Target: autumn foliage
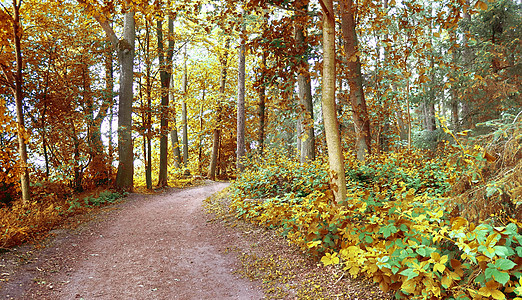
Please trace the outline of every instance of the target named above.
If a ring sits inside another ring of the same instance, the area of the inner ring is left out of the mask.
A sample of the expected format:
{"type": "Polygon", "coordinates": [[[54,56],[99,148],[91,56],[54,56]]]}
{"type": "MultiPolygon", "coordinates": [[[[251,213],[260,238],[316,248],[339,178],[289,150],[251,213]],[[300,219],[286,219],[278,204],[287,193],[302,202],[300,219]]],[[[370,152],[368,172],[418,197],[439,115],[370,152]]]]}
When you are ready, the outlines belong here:
{"type": "MultiPolygon", "coordinates": [[[[484,156],[484,151],[476,147],[469,149],[460,143],[445,150],[444,159],[422,151],[411,153],[405,152],[373,157],[364,165],[352,160],[347,173],[348,198],[338,205],[334,202],[324,175],[326,167],[320,164],[306,166],[274,156],[262,163],[252,163],[249,170],[233,184],[231,191],[234,200],[232,206],[238,216],[260,225],[282,229],[288,240],[319,259],[326,265],[339,265],[351,275],[369,277],[385,291],[395,291],[396,298],[413,299],[474,299],[478,297],[489,299],[514,299],[521,295],[522,237],[519,223],[510,210],[496,207],[497,214],[478,219],[466,212],[461,212],[458,208],[470,206],[460,202],[459,197],[470,195],[457,188],[463,181],[486,190],[490,186],[469,179],[481,175],[492,165],[484,156]]],[[[479,216],[490,211],[487,205],[496,205],[497,189],[488,194],[489,202],[479,210],[479,216]]],[[[516,187],[504,192],[512,197],[508,206],[521,207],[516,187]]],[[[473,198],[472,202],[478,202],[480,198],[473,198]]]]}

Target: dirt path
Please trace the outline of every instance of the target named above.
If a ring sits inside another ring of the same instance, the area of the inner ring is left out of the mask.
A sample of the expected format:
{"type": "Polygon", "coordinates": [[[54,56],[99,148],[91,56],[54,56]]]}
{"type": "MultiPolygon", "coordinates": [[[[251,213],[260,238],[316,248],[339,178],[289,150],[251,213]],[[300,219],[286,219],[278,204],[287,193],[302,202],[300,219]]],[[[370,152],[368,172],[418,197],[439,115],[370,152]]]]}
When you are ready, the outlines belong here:
{"type": "Polygon", "coordinates": [[[0,299],[263,299],[263,294],[256,284],[231,273],[237,262],[234,254],[226,254],[226,249],[240,239],[241,235],[232,233],[222,226],[209,221],[202,208],[202,201],[212,194],[226,187],[226,183],[211,183],[207,185],[183,190],[171,190],[163,194],[151,196],[134,194],[114,210],[101,214],[93,221],[87,223],[72,234],[69,230],[59,230],[48,246],[36,253],[28,252],[22,255],[23,248],[3,256],[1,267],[8,278],[1,287],[0,299]],[[8,255],[17,256],[19,265],[15,268],[8,255]]]}

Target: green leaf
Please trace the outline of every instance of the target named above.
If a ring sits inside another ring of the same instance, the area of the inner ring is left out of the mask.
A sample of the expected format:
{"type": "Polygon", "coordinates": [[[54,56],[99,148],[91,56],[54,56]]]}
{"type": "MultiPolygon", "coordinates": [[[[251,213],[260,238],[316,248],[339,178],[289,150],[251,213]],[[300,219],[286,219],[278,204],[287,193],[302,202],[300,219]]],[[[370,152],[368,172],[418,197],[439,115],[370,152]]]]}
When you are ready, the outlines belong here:
{"type": "Polygon", "coordinates": [[[406,276],[407,276],[407,280],[409,280],[418,276],[419,276],[419,273],[412,269],[406,269],[399,273],[400,274],[406,276]]]}
{"type": "Polygon", "coordinates": [[[494,278],[494,280],[503,285],[504,285],[509,281],[510,275],[506,272],[504,272],[494,268],[487,268],[485,272],[486,277],[489,278],[494,278]]]}
{"type": "Polygon", "coordinates": [[[500,257],[507,257],[513,254],[513,250],[505,246],[495,246],[493,247],[495,250],[495,254],[499,256],[500,257]]]}
{"type": "Polygon", "coordinates": [[[421,247],[421,248],[416,249],[416,252],[420,255],[424,257],[426,257],[427,252],[425,247],[421,247]]]}
{"type": "Polygon", "coordinates": [[[503,270],[509,270],[516,266],[516,263],[508,259],[500,259],[495,262],[495,265],[498,269],[503,270]]]}
{"type": "Polygon", "coordinates": [[[368,234],[365,238],[365,242],[369,244],[373,242],[373,238],[369,235],[368,234]]]}

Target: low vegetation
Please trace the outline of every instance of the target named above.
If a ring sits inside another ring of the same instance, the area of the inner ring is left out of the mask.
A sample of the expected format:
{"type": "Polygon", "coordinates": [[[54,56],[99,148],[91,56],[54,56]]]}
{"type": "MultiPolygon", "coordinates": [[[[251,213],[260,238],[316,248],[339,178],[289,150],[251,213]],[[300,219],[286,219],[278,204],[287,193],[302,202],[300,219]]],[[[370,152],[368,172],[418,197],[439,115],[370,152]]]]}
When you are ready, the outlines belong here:
{"type": "Polygon", "coordinates": [[[327,165],[319,159],[315,164],[305,165],[268,153],[263,160],[252,160],[246,170],[231,187],[232,207],[237,216],[261,226],[281,229],[284,237],[307,253],[315,256],[325,265],[339,265],[352,276],[365,276],[378,283],[383,291],[393,291],[397,299],[522,299],[522,237],[517,214],[520,209],[519,184],[515,183],[522,174],[519,163],[508,152],[516,155],[521,147],[519,139],[521,122],[500,121],[491,134],[474,139],[459,139],[445,127],[449,139],[453,138],[452,144],[446,144],[436,153],[415,150],[373,156],[364,164],[348,158],[347,175],[348,198],[340,203],[335,203],[327,179],[327,165]],[[500,155],[493,156],[494,149],[503,149],[500,155]]]}

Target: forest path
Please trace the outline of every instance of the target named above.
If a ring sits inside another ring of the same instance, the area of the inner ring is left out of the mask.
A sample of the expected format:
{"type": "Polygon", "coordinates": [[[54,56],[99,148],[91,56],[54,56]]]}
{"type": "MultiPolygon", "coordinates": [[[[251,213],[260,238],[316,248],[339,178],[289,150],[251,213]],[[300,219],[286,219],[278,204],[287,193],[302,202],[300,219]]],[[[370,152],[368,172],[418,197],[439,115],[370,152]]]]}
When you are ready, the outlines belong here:
{"type": "Polygon", "coordinates": [[[150,195],[132,194],[113,210],[102,213],[93,220],[82,225],[76,230],[57,230],[56,235],[44,249],[35,251],[34,257],[28,256],[27,261],[9,281],[0,289],[0,299],[207,299],[262,299],[263,294],[257,285],[232,273],[237,262],[233,253],[226,254],[226,249],[234,244],[242,236],[232,232],[218,223],[210,222],[202,207],[203,200],[226,187],[227,183],[210,183],[206,185],[180,190],[171,189],[160,195],[150,195]]]}

